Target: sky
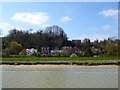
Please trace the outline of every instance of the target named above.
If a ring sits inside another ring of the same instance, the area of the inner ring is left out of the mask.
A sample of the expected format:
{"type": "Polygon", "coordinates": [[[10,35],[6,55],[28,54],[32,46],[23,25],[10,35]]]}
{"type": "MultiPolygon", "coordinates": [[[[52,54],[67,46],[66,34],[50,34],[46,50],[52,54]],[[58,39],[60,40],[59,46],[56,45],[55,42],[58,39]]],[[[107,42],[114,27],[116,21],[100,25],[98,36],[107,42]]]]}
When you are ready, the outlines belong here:
{"type": "Polygon", "coordinates": [[[2,17],[2,21],[0,21],[0,36],[5,36],[10,32],[8,31],[14,28],[21,30],[27,30],[32,29],[35,31],[34,32],[40,29],[45,29],[45,27],[55,25],[57,25],[63,29],[67,35],[69,40],[77,39],[81,39],[82,40],[85,38],[89,38],[93,41],[97,39],[101,40],[106,39],[110,37],[114,37],[118,36],[118,3],[116,2],[3,2],[1,5],[2,17]]]}

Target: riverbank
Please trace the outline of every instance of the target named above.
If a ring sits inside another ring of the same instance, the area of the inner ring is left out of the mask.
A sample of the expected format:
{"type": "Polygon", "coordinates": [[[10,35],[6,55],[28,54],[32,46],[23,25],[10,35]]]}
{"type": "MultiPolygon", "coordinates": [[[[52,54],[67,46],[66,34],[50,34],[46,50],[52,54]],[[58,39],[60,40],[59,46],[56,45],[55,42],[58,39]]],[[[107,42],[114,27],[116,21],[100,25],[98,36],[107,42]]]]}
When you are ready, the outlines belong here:
{"type": "Polygon", "coordinates": [[[43,58],[2,58],[1,62],[0,64],[5,65],[75,65],[86,66],[90,66],[105,65],[120,65],[120,60],[116,60],[118,59],[114,57],[96,57],[98,58],[92,57],[81,57],[77,58],[63,57],[59,57],[51,58],[53,57],[49,58],[51,57],[45,57],[43,58]]]}
{"type": "Polygon", "coordinates": [[[107,61],[109,60],[105,60],[99,61],[101,60],[97,61],[99,60],[96,61],[91,60],[87,61],[2,61],[1,64],[4,65],[71,65],[86,66],[91,66],[106,65],[120,65],[120,61],[116,60],[111,60],[107,61]]]}
{"type": "Polygon", "coordinates": [[[105,65],[91,66],[85,66],[71,65],[1,65],[2,70],[3,70],[7,71],[5,70],[10,71],[17,71],[15,70],[20,71],[18,70],[22,71],[20,70],[25,71],[34,71],[38,70],[37,71],[46,69],[44,70],[48,70],[47,69],[51,70],[55,70],[57,68],[58,69],[62,69],[60,70],[65,69],[63,70],[71,68],[73,69],[76,68],[86,69],[85,68],[87,69],[88,67],[89,69],[96,68],[118,68],[118,66],[116,65],[105,65]]]}

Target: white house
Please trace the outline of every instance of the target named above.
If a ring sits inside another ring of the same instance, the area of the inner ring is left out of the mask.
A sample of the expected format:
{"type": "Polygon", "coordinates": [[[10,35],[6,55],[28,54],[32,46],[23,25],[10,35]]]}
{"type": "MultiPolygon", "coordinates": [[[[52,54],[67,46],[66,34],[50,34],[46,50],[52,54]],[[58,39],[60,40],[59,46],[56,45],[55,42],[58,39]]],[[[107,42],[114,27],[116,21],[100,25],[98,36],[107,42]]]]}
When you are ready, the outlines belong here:
{"type": "Polygon", "coordinates": [[[65,51],[62,50],[50,50],[51,53],[61,53],[65,51]]]}
{"type": "Polygon", "coordinates": [[[26,49],[26,52],[28,56],[30,56],[35,52],[37,52],[37,49],[32,48],[30,49],[26,49]]]}

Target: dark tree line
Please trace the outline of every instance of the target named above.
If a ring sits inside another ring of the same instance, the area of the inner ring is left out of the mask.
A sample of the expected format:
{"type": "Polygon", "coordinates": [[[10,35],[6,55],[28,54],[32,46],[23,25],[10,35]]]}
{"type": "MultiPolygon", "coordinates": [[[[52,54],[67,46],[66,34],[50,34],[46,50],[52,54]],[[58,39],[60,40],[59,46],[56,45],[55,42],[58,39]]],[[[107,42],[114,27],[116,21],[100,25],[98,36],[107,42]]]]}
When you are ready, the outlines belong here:
{"type": "MultiPolygon", "coordinates": [[[[7,36],[5,37],[3,37],[3,42],[4,43],[4,42],[10,42],[15,41],[22,45],[24,48],[35,48],[39,50],[40,50],[41,47],[50,47],[52,49],[58,48],[59,49],[62,47],[67,40],[67,37],[65,33],[62,29],[57,26],[52,26],[52,27],[56,27],[58,28],[53,31],[53,29],[52,29],[48,31],[48,28],[52,28],[51,27],[47,27],[46,30],[40,30],[36,32],[32,33],[30,31],[32,30],[22,31],[22,30],[20,31],[15,29],[11,30],[7,36]]],[[[5,46],[4,45],[4,44],[3,44],[3,49],[7,47],[5,46]]]]}
{"type": "Polygon", "coordinates": [[[105,40],[101,41],[95,40],[97,41],[91,42],[90,39],[86,38],[83,41],[79,40],[68,40],[67,36],[63,29],[55,25],[48,27],[44,30],[39,30],[36,32],[32,33],[32,28],[31,30],[27,30],[23,31],[24,30],[19,30],[15,29],[11,30],[10,31],[8,35],[2,38],[2,46],[3,52],[13,54],[19,54],[20,51],[25,51],[25,49],[30,48],[36,48],[40,53],[41,47],[49,47],[49,48],[54,50],[55,49],[59,50],[60,49],[64,46],[70,46],[74,49],[72,51],[74,54],[77,50],[80,52],[76,52],[81,54],[81,56],[87,56],[100,55],[104,54],[109,55],[118,55],[118,47],[120,44],[120,40],[116,39],[112,40],[114,39],[109,38],[105,40]],[[12,51],[15,47],[17,51],[12,51]],[[19,49],[19,53],[18,51],[19,49]]]}

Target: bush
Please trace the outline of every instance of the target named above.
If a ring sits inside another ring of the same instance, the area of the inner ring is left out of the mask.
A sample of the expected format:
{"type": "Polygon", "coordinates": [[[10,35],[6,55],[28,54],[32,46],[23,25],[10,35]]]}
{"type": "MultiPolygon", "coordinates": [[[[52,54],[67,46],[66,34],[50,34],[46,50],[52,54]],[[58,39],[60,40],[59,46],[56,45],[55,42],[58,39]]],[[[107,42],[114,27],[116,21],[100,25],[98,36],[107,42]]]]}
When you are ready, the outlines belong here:
{"type": "Polygon", "coordinates": [[[13,58],[26,58],[28,56],[24,55],[11,55],[8,57],[13,58]]]}
{"type": "Polygon", "coordinates": [[[16,55],[20,54],[19,53],[22,49],[22,45],[20,44],[17,43],[19,42],[11,42],[10,45],[10,47],[9,47],[11,51],[11,54],[16,55]]]}
{"type": "Polygon", "coordinates": [[[71,55],[67,52],[63,52],[59,54],[61,55],[59,56],[64,57],[69,57],[71,55]]]}
{"type": "Polygon", "coordinates": [[[85,52],[81,52],[80,55],[82,57],[86,56],[85,52]]]}
{"type": "Polygon", "coordinates": [[[60,57],[60,53],[53,53],[52,56],[55,57],[60,57]]]}
{"type": "Polygon", "coordinates": [[[9,57],[10,55],[10,50],[11,49],[7,48],[6,49],[2,51],[2,57],[9,57]]]}
{"type": "Polygon", "coordinates": [[[32,56],[41,57],[41,53],[39,52],[34,52],[32,55],[32,56]]]}
{"type": "Polygon", "coordinates": [[[41,53],[39,52],[37,52],[36,55],[37,57],[41,57],[41,53]]]}
{"type": "Polygon", "coordinates": [[[18,54],[21,55],[27,55],[26,50],[24,49],[18,54]]]}

